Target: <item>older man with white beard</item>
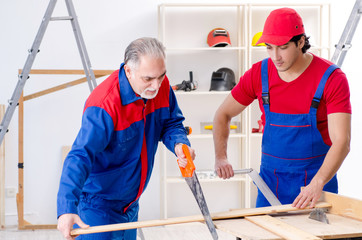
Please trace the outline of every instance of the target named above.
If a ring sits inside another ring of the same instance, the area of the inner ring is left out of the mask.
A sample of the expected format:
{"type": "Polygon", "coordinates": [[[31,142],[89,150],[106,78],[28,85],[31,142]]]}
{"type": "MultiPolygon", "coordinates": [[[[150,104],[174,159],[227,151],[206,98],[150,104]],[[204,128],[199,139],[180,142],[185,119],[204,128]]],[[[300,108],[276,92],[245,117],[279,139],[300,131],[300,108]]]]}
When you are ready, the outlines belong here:
{"type": "MultiPolygon", "coordinates": [[[[166,76],[165,56],[164,47],[156,38],[141,38],[132,42],[125,51],[124,63],[92,92],[86,102],[83,114],[82,125],[70,152],[65,160],[59,188],[57,203],[58,215],[58,228],[66,239],[75,239],[69,234],[72,226],[84,228],[91,226],[138,221],[139,198],[145,189],[152,173],[154,158],[159,140],[163,142],[169,150],[175,153],[179,160],[179,165],[185,167],[187,161],[181,147],[182,143],[190,146],[183,123],[184,118],[179,108],[173,91],[166,76]]],[[[124,239],[131,240],[136,239],[136,229],[131,230],[81,235],[78,239],[124,239]]],[[[190,148],[191,154],[194,160],[194,150],[190,148]]]]}

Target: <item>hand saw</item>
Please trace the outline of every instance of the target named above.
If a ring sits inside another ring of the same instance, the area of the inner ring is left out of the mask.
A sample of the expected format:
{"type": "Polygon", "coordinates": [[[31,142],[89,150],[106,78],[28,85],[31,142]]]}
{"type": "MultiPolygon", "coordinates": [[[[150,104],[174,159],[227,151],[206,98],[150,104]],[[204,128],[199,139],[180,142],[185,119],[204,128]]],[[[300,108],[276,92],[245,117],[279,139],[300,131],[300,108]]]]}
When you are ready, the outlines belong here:
{"type": "Polygon", "coordinates": [[[187,160],[187,164],[185,168],[181,167],[180,168],[182,175],[189,186],[198,204],[202,214],[205,220],[205,222],[214,240],[218,240],[218,236],[209,211],[198,179],[196,174],[194,173],[195,169],[195,165],[194,164],[187,145],[183,144],[182,149],[185,155],[187,160]]]}
{"type": "Polygon", "coordinates": [[[272,206],[276,206],[281,205],[281,203],[278,199],[263,180],[258,173],[258,172],[251,168],[248,169],[234,170],[234,174],[248,174],[251,178],[257,187],[272,206]]]}
{"type": "MultiPolygon", "coordinates": [[[[273,206],[281,205],[280,201],[278,199],[273,193],[264,181],[260,176],[254,169],[251,168],[249,169],[234,170],[234,174],[243,174],[247,173],[251,178],[255,184],[262,193],[269,203],[273,206]]],[[[325,213],[325,210],[319,208],[315,208],[310,214],[309,218],[312,219],[317,220],[317,221],[329,224],[329,221],[325,213]]]]}
{"type": "MultiPolygon", "coordinates": [[[[257,187],[272,206],[282,205],[278,199],[263,180],[258,173],[258,172],[251,168],[247,168],[249,169],[244,169],[234,170],[234,174],[248,174],[253,181],[257,187]]],[[[205,176],[211,178],[217,177],[218,175],[216,171],[211,171],[205,170],[203,171],[196,171],[197,176],[198,175],[205,176]]]]}

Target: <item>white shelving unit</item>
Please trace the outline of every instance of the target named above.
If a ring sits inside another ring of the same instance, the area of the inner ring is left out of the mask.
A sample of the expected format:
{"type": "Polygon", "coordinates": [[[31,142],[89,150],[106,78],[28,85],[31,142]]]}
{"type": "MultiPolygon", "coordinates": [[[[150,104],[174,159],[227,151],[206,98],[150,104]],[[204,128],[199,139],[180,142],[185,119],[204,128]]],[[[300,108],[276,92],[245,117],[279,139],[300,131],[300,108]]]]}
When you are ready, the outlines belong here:
{"type": "MultiPolygon", "coordinates": [[[[271,10],[282,7],[291,7],[297,10],[303,18],[307,36],[311,36],[312,52],[329,59],[330,38],[329,15],[330,10],[328,4],[288,5],[266,4],[161,4],[158,11],[159,27],[159,38],[166,47],[166,54],[167,74],[171,85],[179,84],[184,80],[189,80],[189,71],[193,71],[193,79],[198,82],[197,90],[189,92],[176,92],[176,97],[186,119],[184,125],[192,127],[192,133],[189,138],[197,156],[195,161],[196,171],[214,170],[214,148],[211,130],[204,130],[202,123],[212,124],[213,118],[216,110],[230,92],[209,91],[212,72],[222,67],[232,68],[236,76],[236,81],[256,62],[268,56],[264,47],[252,47],[251,42],[253,35],[262,30],[265,21],[271,10]],[[210,48],[206,41],[208,33],[213,29],[219,27],[225,28],[230,33],[231,46],[220,48],[210,48]]],[[[192,194],[182,177],[174,155],[164,147],[159,147],[159,154],[161,161],[161,217],[165,218],[195,214],[199,214],[199,210],[192,194]]],[[[232,123],[238,124],[238,130],[231,130],[228,145],[228,159],[233,165],[234,169],[251,168],[259,170],[262,133],[252,133],[252,128],[257,128],[261,113],[256,100],[241,115],[233,118],[232,123]]],[[[254,207],[257,190],[246,174],[226,180],[199,175],[199,177],[210,212],[226,211],[233,208],[254,207]]]]}

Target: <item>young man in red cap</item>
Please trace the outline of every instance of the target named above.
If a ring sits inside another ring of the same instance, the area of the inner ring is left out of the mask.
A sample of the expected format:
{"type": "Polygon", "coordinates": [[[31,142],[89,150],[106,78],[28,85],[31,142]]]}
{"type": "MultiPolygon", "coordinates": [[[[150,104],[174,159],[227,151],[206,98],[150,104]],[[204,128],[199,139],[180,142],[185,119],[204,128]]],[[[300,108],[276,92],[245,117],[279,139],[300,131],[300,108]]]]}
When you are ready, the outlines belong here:
{"type": "MultiPolygon", "coordinates": [[[[219,177],[229,178],[234,175],[232,166],[227,159],[227,141],[229,134],[229,126],[231,118],[242,112],[254,99],[258,99],[261,111],[264,128],[262,143],[262,156],[260,170],[260,175],[283,204],[292,204],[297,208],[314,207],[320,197],[323,190],[338,193],[338,187],[336,173],[347,155],[350,147],[351,117],[351,109],[349,87],[345,74],[334,64],[306,51],[311,47],[305,33],[302,19],[295,10],[288,8],[281,8],[271,12],[265,23],[263,33],[257,44],[266,43],[269,58],[255,64],[241,77],[240,81],[216,112],[214,119],[215,167],[219,177]]],[[[268,206],[269,204],[259,190],[256,207],[268,206]]]]}

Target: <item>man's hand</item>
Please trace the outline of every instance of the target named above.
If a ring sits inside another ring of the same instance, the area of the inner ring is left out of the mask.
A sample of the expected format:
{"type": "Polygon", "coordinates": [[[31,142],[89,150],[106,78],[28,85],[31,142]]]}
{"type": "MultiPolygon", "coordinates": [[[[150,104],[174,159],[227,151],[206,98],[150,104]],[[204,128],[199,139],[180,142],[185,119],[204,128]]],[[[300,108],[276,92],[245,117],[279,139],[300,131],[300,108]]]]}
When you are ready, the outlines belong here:
{"type": "Polygon", "coordinates": [[[317,202],[321,196],[323,190],[324,184],[318,182],[317,180],[313,179],[309,185],[302,189],[300,193],[294,201],[292,205],[294,207],[300,208],[304,208],[308,207],[310,208],[314,208],[317,202]]]}
{"type": "MultiPolygon", "coordinates": [[[[175,145],[175,153],[178,159],[178,165],[181,167],[185,168],[187,164],[187,160],[185,155],[182,149],[182,143],[179,143],[175,145]]],[[[196,159],[195,158],[195,152],[193,148],[188,147],[192,160],[196,159]]]]}
{"type": "Polygon", "coordinates": [[[60,232],[61,232],[65,239],[70,240],[75,240],[75,237],[77,236],[72,237],[70,234],[70,232],[74,224],[78,224],[79,227],[83,228],[87,228],[90,226],[83,222],[77,214],[62,214],[58,219],[58,225],[57,227],[60,232]]]}
{"type": "Polygon", "coordinates": [[[227,159],[224,159],[220,160],[216,160],[215,163],[215,170],[220,178],[226,179],[230,178],[234,176],[234,173],[232,165],[229,163],[227,159]]]}

